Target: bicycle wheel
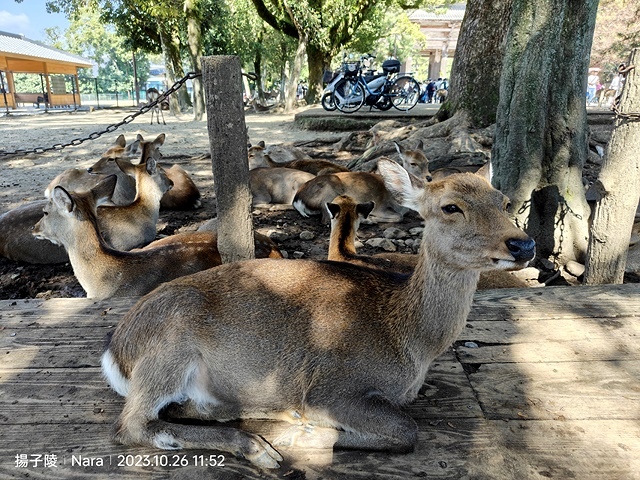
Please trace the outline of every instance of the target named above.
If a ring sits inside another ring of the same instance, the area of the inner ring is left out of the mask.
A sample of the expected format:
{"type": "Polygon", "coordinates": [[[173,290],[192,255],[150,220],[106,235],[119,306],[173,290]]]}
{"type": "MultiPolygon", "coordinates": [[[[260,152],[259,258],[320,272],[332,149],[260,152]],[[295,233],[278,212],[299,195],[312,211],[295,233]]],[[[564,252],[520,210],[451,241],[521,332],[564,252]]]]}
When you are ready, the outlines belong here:
{"type": "Polygon", "coordinates": [[[353,113],[360,109],[364,102],[365,97],[363,87],[358,82],[356,78],[345,78],[336,84],[334,92],[334,103],[339,110],[344,113],[353,113]]]}
{"type": "Polygon", "coordinates": [[[327,92],[322,96],[321,103],[322,107],[327,111],[333,111],[337,109],[334,99],[333,92],[327,92]]]}
{"type": "Polygon", "coordinates": [[[413,108],[418,102],[420,95],[420,85],[413,77],[405,76],[397,78],[391,86],[389,93],[394,107],[402,111],[407,111],[413,108]]]}

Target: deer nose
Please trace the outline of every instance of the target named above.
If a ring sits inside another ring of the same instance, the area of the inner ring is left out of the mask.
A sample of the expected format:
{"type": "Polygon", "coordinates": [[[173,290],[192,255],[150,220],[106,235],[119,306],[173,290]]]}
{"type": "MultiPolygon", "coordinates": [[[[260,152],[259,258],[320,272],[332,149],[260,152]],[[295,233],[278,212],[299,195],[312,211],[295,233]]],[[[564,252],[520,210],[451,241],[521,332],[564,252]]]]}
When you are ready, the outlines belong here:
{"type": "Polygon", "coordinates": [[[510,239],[505,242],[507,247],[509,251],[516,261],[528,261],[534,258],[535,254],[535,241],[530,238],[525,239],[510,239]]]}
{"type": "Polygon", "coordinates": [[[427,182],[431,182],[433,179],[431,175],[427,175],[425,178],[427,182]]]}

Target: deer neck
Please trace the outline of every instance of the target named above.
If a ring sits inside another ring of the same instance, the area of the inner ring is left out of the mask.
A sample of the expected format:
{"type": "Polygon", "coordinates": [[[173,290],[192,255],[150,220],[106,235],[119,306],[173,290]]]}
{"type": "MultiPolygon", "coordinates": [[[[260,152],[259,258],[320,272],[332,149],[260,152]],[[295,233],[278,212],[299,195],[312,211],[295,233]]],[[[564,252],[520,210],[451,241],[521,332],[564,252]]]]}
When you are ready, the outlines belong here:
{"type": "Polygon", "coordinates": [[[452,344],[463,329],[470,310],[479,277],[479,271],[457,268],[447,264],[446,259],[439,259],[431,253],[428,243],[423,239],[418,263],[405,288],[398,292],[394,301],[397,314],[403,317],[408,330],[406,334],[407,346],[418,362],[429,362],[452,344]]]}
{"type": "Polygon", "coordinates": [[[344,221],[337,224],[336,228],[332,228],[330,238],[328,256],[328,260],[345,261],[356,256],[355,241],[355,233],[357,226],[352,225],[348,222],[344,221]]]}
{"type": "Polygon", "coordinates": [[[149,214],[154,215],[157,217],[159,216],[160,201],[164,193],[158,184],[150,177],[139,178],[137,182],[138,189],[137,190],[136,196],[132,204],[135,205],[136,209],[143,210],[149,214]]]}
{"type": "Polygon", "coordinates": [[[110,250],[98,232],[97,224],[95,225],[90,221],[82,221],[79,227],[74,230],[64,243],[75,275],[81,285],[87,293],[87,297],[95,297],[99,296],[98,292],[102,289],[102,281],[106,272],[113,271],[117,273],[120,269],[112,262],[109,254],[110,250]]]}

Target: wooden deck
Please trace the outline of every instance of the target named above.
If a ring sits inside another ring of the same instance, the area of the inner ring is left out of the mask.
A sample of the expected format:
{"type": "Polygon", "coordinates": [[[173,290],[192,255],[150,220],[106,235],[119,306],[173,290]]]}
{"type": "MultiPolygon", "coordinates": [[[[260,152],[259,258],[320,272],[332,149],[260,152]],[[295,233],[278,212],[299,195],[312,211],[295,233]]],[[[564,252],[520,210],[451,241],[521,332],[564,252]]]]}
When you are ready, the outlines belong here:
{"type": "MultiPolygon", "coordinates": [[[[308,478],[400,479],[415,478],[483,479],[631,479],[640,477],[640,285],[597,287],[564,287],[480,292],[460,341],[433,364],[419,400],[408,409],[421,428],[416,452],[406,455],[352,451],[320,451],[280,449],[287,461],[275,472],[258,472],[247,463],[227,455],[223,466],[200,466],[211,451],[167,452],[139,448],[127,450],[110,442],[111,427],[124,402],[108,388],[100,376],[99,361],[106,335],[136,299],[123,299],[98,302],[82,299],[0,301],[0,478],[56,479],[61,478],[169,478],[173,479],[308,478]],[[55,455],[57,467],[42,464],[55,455]],[[155,466],[156,462],[178,465],[166,467],[155,466]],[[17,466],[21,455],[27,466],[17,466]],[[150,466],[126,466],[140,462],[150,466]]],[[[271,438],[284,426],[270,422],[252,422],[243,426],[271,438]]]]}

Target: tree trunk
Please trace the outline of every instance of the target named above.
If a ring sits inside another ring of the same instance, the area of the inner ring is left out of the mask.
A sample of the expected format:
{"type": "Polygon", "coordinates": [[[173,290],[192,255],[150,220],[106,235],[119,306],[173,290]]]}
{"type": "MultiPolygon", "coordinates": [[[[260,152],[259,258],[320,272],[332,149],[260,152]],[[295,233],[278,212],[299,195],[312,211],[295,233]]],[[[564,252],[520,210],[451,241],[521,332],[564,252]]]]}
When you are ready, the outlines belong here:
{"type": "MultiPolygon", "coordinates": [[[[184,8],[187,21],[187,34],[189,50],[192,66],[192,71],[198,73],[202,72],[201,62],[202,60],[202,35],[199,0],[185,0],[184,8]]],[[[198,121],[202,120],[205,108],[204,101],[204,94],[201,77],[192,78],[194,105],[194,120],[198,121]]]]}
{"type": "Polygon", "coordinates": [[[308,89],[305,99],[308,104],[318,103],[323,89],[322,79],[325,68],[328,68],[330,64],[330,55],[318,48],[310,42],[307,46],[307,59],[309,72],[308,89]]]}
{"type": "Polygon", "coordinates": [[[470,0],[467,4],[453,62],[449,90],[449,97],[438,113],[438,119],[442,121],[452,116],[459,110],[466,110],[473,125],[481,128],[495,123],[499,97],[499,84],[504,48],[504,40],[509,25],[513,0],[470,0]]]}
{"type": "Polygon", "coordinates": [[[514,0],[500,83],[500,99],[497,116],[496,135],[492,153],[493,184],[510,198],[516,223],[536,239],[538,258],[550,258],[559,266],[573,259],[584,263],[587,246],[589,207],[586,201],[582,181],[582,169],[588,153],[585,94],[586,78],[598,0],[575,1],[529,0],[514,0]]]}
{"type": "Polygon", "coordinates": [[[210,56],[203,58],[203,75],[207,104],[207,120],[211,151],[215,191],[217,203],[218,233],[218,249],[224,263],[255,258],[254,238],[251,211],[252,196],[249,185],[249,172],[247,158],[247,139],[242,98],[242,86],[241,63],[239,57],[231,56],[210,56]]]}
{"type": "MultiPolygon", "coordinates": [[[[627,75],[616,118],[615,128],[609,143],[595,190],[601,194],[595,205],[591,229],[584,280],[584,284],[623,283],[630,236],[640,195],[640,124],[637,118],[624,116],[626,112],[637,114],[640,110],[640,73],[637,66],[627,75]]],[[[640,60],[640,50],[636,48],[632,53],[628,65],[637,65],[640,60]]]]}
{"type": "MultiPolygon", "coordinates": [[[[179,43],[179,36],[174,34],[170,27],[167,29],[160,25],[159,30],[165,62],[169,86],[173,85],[177,80],[184,77],[184,71],[181,63],[179,43]]],[[[169,96],[170,114],[177,115],[190,104],[188,91],[184,88],[177,91],[178,94],[169,96]]]]}
{"type": "Polygon", "coordinates": [[[291,70],[291,74],[287,83],[287,91],[285,97],[285,111],[290,112],[295,108],[297,97],[297,86],[299,82],[304,59],[305,52],[307,48],[307,35],[301,32],[298,41],[298,45],[294,59],[293,65],[291,70]]]}

